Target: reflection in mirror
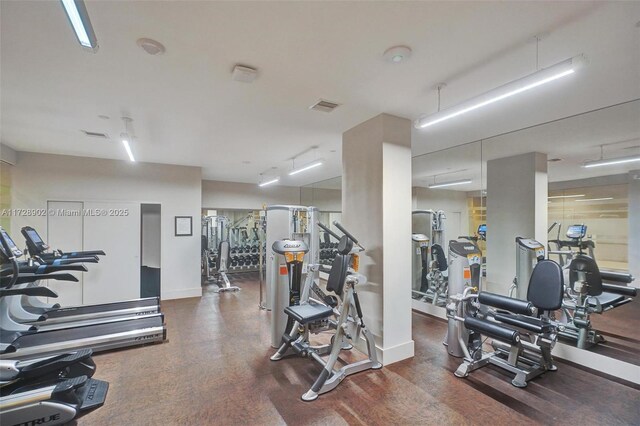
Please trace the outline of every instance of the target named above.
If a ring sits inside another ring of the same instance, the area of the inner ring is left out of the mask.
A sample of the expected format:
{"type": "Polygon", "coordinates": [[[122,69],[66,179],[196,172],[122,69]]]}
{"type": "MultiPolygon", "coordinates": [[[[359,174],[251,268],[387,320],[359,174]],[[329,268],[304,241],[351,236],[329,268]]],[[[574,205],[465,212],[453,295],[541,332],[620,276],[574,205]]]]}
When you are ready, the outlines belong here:
{"type": "Polygon", "coordinates": [[[640,299],[636,297],[640,260],[640,162],[640,101],[632,101],[488,139],[483,142],[482,155],[487,165],[488,287],[494,291],[524,299],[528,297],[526,289],[533,269],[541,259],[547,258],[561,264],[564,281],[564,295],[561,309],[554,313],[565,329],[559,334],[561,342],[640,366],[640,299]],[[500,209],[505,203],[517,203],[516,209],[510,204],[506,208],[514,218],[506,220],[500,209]],[[534,239],[516,241],[516,237],[534,239]],[[523,210],[514,216],[518,206],[523,210]]]}
{"type": "Polygon", "coordinates": [[[412,163],[413,175],[412,254],[413,277],[412,284],[413,309],[429,313],[438,313],[443,314],[449,290],[452,285],[457,287],[461,285],[460,280],[470,280],[479,286],[482,278],[481,251],[478,246],[483,240],[484,218],[481,198],[483,186],[481,159],[481,143],[477,142],[414,157],[412,163]],[[475,268],[468,268],[467,263],[467,254],[475,253],[478,260],[475,268]],[[461,241],[459,245],[451,245],[449,241],[461,241]]]}
{"type": "MultiPolygon", "coordinates": [[[[310,184],[300,188],[301,205],[317,207],[320,211],[318,220],[338,235],[343,234],[333,224],[334,221],[341,222],[341,212],[342,182],[341,177],[333,178],[310,184]]],[[[338,241],[322,230],[320,230],[320,251],[319,255],[321,264],[330,264],[337,253],[337,249],[338,241]]]]}
{"type": "Polygon", "coordinates": [[[222,209],[209,208],[202,209],[201,224],[201,259],[202,285],[214,284],[221,285],[220,277],[235,273],[254,272],[260,270],[260,263],[265,261],[260,257],[261,245],[264,250],[264,229],[262,225],[261,211],[238,209],[222,209]]]}

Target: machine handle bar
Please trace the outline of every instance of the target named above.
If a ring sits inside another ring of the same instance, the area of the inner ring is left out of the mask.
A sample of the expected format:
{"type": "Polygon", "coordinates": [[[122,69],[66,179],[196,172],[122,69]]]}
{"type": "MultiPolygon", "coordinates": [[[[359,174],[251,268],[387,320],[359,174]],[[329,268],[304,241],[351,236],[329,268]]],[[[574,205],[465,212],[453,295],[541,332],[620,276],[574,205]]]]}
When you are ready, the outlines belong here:
{"type": "Polygon", "coordinates": [[[326,232],[335,238],[335,239],[340,240],[340,238],[337,234],[332,231],[326,226],[320,222],[318,221],[317,223],[320,228],[321,228],[326,232]]]}
{"type": "Polygon", "coordinates": [[[358,244],[358,240],[343,227],[339,222],[335,221],[333,223],[334,227],[335,226],[348,237],[356,244],[358,244]]]}

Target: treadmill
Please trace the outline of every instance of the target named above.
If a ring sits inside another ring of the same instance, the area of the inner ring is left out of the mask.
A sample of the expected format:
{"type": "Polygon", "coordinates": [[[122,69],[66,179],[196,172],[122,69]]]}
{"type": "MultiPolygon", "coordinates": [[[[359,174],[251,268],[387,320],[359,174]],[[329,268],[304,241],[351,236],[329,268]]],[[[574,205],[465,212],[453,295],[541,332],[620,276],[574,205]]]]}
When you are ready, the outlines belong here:
{"type": "MultiPolygon", "coordinates": [[[[156,314],[161,312],[159,297],[151,297],[99,304],[62,307],[58,304],[47,304],[36,298],[24,296],[21,300],[12,301],[11,315],[20,322],[35,323],[46,320],[47,324],[62,323],[82,321],[100,320],[111,317],[119,317],[135,315],[140,316],[156,314]]],[[[29,256],[37,262],[42,262],[46,265],[52,265],[78,263],[78,259],[85,259],[80,263],[98,263],[98,255],[105,255],[104,251],[88,251],[59,254],[63,252],[45,253],[49,248],[43,241],[35,229],[25,226],[21,231],[26,240],[29,256]]],[[[10,245],[17,248],[14,242],[5,232],[4,236],[10,245]]]]}
{"type": "MultiPolygon", "coordinates": [[[[40,331],[34,330],[18,331],[4,330],[4,324],[0,324],[0,357],[18,360],[35,358],[78,349],[90,348],[95,352],[164,341],[166,337],[166,328],[164,324],[164,315],[160,313],[144,316],[127,318],[119,321],[72,327],[58,330],[40,331]]],[[[16,280],[20,277],[17,257],[23,255],[17,247],[11,249],[5,237],[6,233],[0,227],[0,263],[10,263],[12,267],[12,275],[16,280]]],[[[3,290],[10,290],[13,283],[9,283],[3,290]]],[[[5,297],[19,297],[9,294],[5,291],[5,297]]],[[[49,288],[50,295],[56,295],[49,288]]]]}

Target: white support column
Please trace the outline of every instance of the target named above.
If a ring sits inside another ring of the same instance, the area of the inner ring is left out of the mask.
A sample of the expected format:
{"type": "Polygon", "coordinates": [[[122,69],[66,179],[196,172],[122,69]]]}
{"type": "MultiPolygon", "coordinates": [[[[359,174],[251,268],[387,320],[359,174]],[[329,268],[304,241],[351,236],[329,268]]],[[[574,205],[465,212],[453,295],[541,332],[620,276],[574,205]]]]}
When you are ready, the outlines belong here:
{"type": "Polygon", "coordinates": [[[411,332],[411,224],[412,195],[411,190],[411,121],[407,119],[381,114],[343,133],[342,219],[344,224],[367,250],[361,258],[360,270],[368,279],[368,283],[358,288],[366,323],[375,336],[381,362],[386,365],[414,356],[414,345],[411,332]]]}
{"type": "Polygon", "coordinates": [[[520,155],[487,161],[487,290],[501,294],[507,294],[515,276],[516,263],[515,250],[515,238],[519,236],[535,239],[546,246],[547,242],[547,207],[548,198],[547,155],[534,152],[520,155]]]}
{"type": "Polygon", "coordinates": [[[636,170],[629,172],[628,189],[628,256],[629,272],[636,278],[632,285],[640,288],[640,197],[640,170],[636,170]]]}

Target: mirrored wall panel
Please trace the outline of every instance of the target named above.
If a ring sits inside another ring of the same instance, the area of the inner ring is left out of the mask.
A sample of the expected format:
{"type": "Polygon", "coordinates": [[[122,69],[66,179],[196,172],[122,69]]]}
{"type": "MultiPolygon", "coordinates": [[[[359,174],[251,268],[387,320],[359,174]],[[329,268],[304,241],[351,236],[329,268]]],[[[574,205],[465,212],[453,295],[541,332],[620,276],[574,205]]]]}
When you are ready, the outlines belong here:
{"type": "Polygon", "coordinates": [[[451,281],[466,276],[466,272],[461,270],[460,274],[452,273],[453,269],[460,268],[464,269],[462,257],[466,263],[468,254],[474,253],[478,262],[472,278],[479,286],[483,278],[482,252],[485,238],[485,217],[483,201],[483,188],[482,147],[480,141],[415,157],[412,162],[413,172],[412,249],[412,286],[413,308],[420,311],[443,316],[448,292],[450,285],[458,286],[463,283],[451,281]],[[458,244],[449,244],[455,240],[458,244]]]}
{"type": "MultiPolygon", "coordinates": [[[[341,222],[342,186],[342,181],[341,177],[335,177],[308,185],[301,188],[300,196],[302,205],[309,206],[316,206],[319,210],[319,221],[326,226],[339,235],[342,233],[333,225],[334,221],[341,222]]],[[[320,233],[320,263],[325,264],[330,264],[337,253],[337,248],[338,242],[327,233],[321,230],[320,233]]]]}
{"type": "Polygon", "coordinates": [[[526,299],[533,269],[545,257],[561,265],[564,282],[564,291],[561,307],[554,312],[555,318],[564,325],[559,342],[628,362],[640,365],[640,300],[636,295],[640,277],[640,144],[640,101],[632,101],[487,139],[482,142],[482,154],[485,167],[487,242],[487,290],[526,299]]]}

